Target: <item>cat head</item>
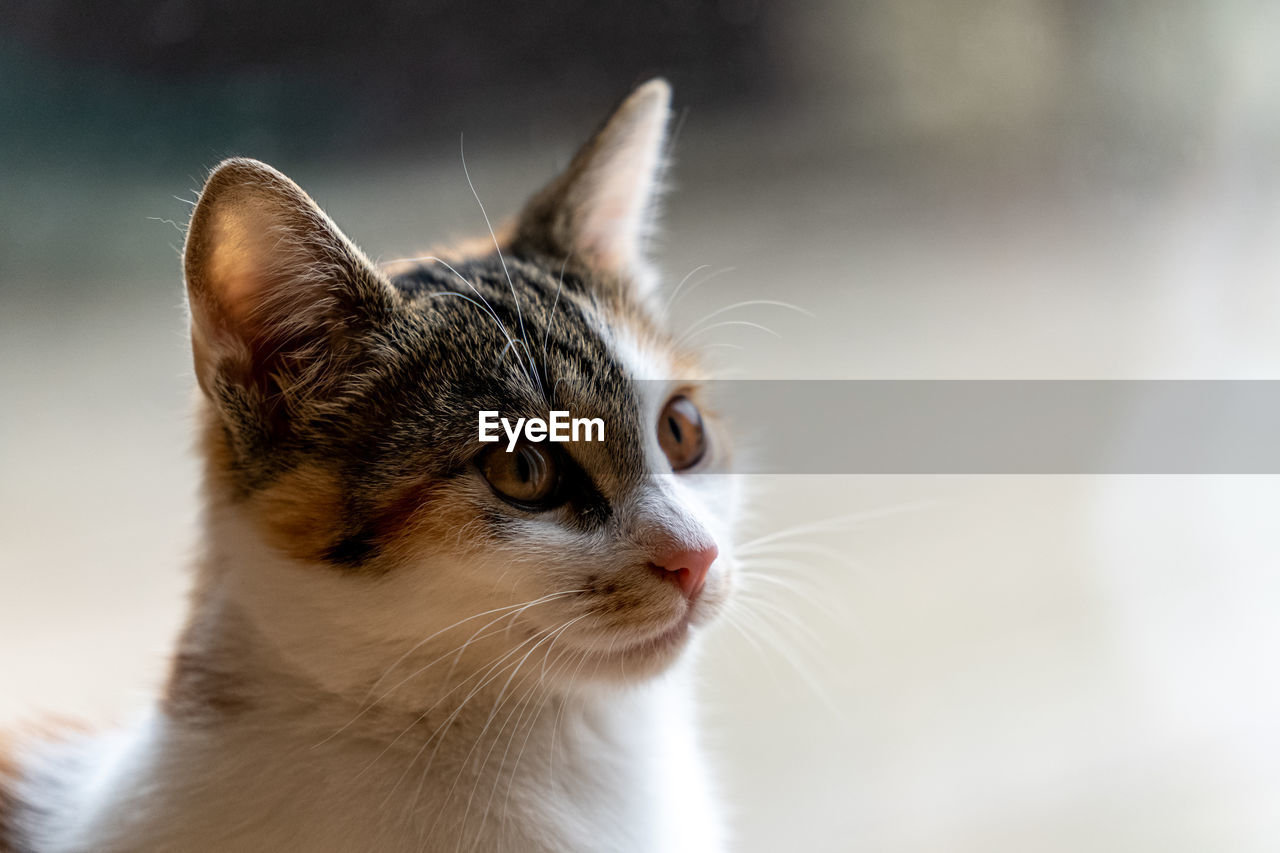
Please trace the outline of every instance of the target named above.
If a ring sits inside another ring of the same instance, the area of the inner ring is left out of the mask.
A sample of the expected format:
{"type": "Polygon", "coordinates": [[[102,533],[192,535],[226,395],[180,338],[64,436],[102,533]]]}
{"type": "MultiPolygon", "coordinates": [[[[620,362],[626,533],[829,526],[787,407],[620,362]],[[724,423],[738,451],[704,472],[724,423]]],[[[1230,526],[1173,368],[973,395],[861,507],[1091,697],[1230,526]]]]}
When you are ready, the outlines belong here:
{"type": "Polygon", "coordinates": [[[656,306],[657,279],[644,254],[661,175],[671,93],[658,79],[638,88],[557,177],[484,247],[379,267],[371,262],[296,184],[252,159],[224,161],[209,177],[192,217],[184,252],[196,376],[203,396],[210,581],[278,652],[330,687],[343,690],[406,681],[398,697],[444,673],[430,662],[461,646],[462,669],[525,662],[556,684],[649,677],[672,664],[693,634],[723,607],[733,585],[729,537],[734,508],[728,434],[703,396],[704,371],[665,329],[656,306]],[[567,442],[480,442],[479,413],[546,419],[557,410],[604,425],[567,442]]]}

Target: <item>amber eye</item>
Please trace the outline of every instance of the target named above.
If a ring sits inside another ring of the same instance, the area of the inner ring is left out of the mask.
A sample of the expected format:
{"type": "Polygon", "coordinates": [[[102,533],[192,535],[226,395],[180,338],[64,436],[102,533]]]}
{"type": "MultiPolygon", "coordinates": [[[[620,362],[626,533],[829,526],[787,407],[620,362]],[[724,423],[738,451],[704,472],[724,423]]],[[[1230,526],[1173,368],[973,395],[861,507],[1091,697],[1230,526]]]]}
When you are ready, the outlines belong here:
{"type": "Polygon", "coordinates": [[[658,424],[658,434],[659,442],[674,471],[681,471],[691,467],[701,460],[706,450],[706,439],[701,415],[696,405],[685,396],[675,396],[667,403],[660,416],[658,424]]]}
{"type": "Polygon", "coordinates": [[[538,444],[523,441],[509,452],[504,445],[497,445],[484,451],[476,461],[478,469],[498,495],[508,501],[525,509],[540,510],[549,509],[559,502],[560,471],[554,453],[538,444]]]}

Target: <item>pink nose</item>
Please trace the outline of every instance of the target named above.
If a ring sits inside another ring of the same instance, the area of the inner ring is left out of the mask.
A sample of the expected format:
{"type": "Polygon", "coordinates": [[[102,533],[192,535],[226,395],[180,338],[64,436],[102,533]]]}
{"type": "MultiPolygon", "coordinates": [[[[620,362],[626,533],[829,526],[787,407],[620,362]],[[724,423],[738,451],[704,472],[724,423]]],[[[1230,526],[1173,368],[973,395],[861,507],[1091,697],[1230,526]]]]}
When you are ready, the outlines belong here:
{"type": "Polygon", "coordinates": [[[673,550],[657,555],[654,560],[655,566],[678,584],[686,599],[692,601],[703,588],[708,572],[718,555],[718,548],[713,544],[704,548],[673,550]]]}

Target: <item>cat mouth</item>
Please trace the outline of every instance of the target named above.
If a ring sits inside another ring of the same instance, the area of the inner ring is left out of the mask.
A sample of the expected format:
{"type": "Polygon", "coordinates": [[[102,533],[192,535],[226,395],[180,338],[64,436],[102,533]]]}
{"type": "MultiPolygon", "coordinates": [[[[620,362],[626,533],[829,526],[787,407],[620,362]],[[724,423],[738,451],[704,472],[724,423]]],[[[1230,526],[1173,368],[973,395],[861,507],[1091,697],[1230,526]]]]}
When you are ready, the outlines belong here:
{"type": "Polygon", "coordinates": [[[705,601],[701,597],[685,607],[680,616],[665,627],[640,639],[635,639],[624,642],[620,639],[597,654],[600,659],[608,661],[622,661],[653,657],[662,657],[681,649],[694,628],[707,624],[718,612],[719,600],[705,601]]]}
{"type": "MultiPolygon", "coordinates": [[[[643,677],[665,667],[676,659],[684,649],[696,629],[705,624],[715,613],[715,602],[704,603],[699,600],[682,608],[680,613],[660,621],[660,627],[645,629],[638,625],[601,626],[592,632],[591,638],[573,644],[580,656],[573,659],[593,662],[594,671],[601,674],[610,673],[614,675],[643,677]]],[[[583,670],[579,667],[575,669],[575,675],[583,670]]]]}
{"type": "Polygon", "coordinates": [[[589,680],[594,676],[610,681],[622,680],[627,681],[650,676],[664,669],[675,661],[687,645],[697,621],[689,608],[673,622],[669,621],[662,627],[637,635],[637,626],[618,627],[598,633],[588,641],[573,644],[575,654],[570,654],[570,663],[566,664],[565,674],[573,681],[582,676],[589,680]]]}

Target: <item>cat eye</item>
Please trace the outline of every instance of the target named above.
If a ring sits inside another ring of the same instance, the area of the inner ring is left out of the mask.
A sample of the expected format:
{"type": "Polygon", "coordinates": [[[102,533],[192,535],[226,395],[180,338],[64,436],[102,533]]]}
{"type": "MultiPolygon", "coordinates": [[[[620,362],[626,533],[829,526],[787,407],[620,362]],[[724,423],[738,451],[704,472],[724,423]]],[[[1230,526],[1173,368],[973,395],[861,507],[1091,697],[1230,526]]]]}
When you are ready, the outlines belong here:
{"type": "Polygon", "coordinates": [[[501,444],[484,451],[476,461],[477,468],[498,496],[519,507],[532,510],[546,510],[559,503],[560,472],[554,452],[549,448],[526,441],[522,441],[510,452],[501,444]]]}
{"type": "Polygon", "coordinates": [[[706,448],[706,438],[701,413],[695,404],[687,397],[679,395],[668,401],[660,416],[658,424],[658,440],[674,471],[685,470],[695,465],[703,458],[706,448]]]}

